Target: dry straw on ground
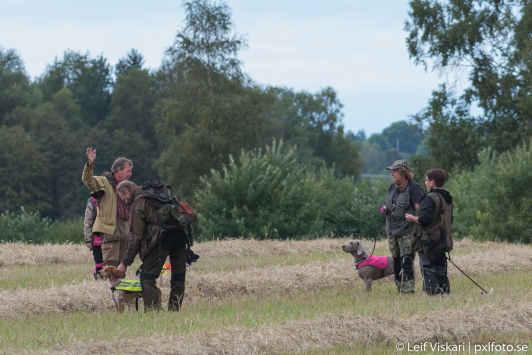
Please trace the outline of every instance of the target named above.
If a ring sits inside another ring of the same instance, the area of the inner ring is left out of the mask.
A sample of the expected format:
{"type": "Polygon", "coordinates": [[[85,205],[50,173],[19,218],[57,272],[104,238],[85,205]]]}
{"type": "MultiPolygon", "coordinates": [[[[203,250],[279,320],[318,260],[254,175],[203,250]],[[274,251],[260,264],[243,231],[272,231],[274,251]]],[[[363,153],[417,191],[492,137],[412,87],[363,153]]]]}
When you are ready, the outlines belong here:
{"type": "MultiPolygon", "coordinates": [[[[194,250],[206,258],[214,257],[235,256],[298,255],[319,252],[339,252],[341,246],[348,239],[333,239],[329,238],[303,241],[280,241],[268,240],[264,241],[252,240],[229,240],[195,243],[194,250]]],[[[29,265],[63,263],[90,263],[91,257],[89,250],[83,244],[46,244],[36,245],[20,243],[1,243],[0,248],[0,266],[17,265],[29,265]]],[[[484,249],[497,248],[508,244],[488,242],[480,244],[467,239],[456,241],[456,249],[469,249],[473,245],[482,245],[484,249]]],[[[387,249],[386,241],[377,241],[377,249],[387,249]]],[[[371,249],[374,241],[364,240],[366,246],[371,249]]]]}
{"type": "MultiPolygon", "coordinates": [[[[339,247],[347,239],[318,239],[305,241],[281,241],[269,240],[265,241],[251,240],[234,240],[212,241],[194,244],[194,250],[206,258],[228,256],[254,256],[277,255],[306,254],[317,251],[322,252],[339,251],[339,247]]],[[[87,263],[90,259],[90,253],[86,246],[79,244],[46,244],[36,245],[21,243],[2,243],[0,250],[0,266],[34,264],[65,263],[87,263]]],[[[383,241],[378,243],[383,245],[383,241]]]]}
{"type": "Polygon", "coordinates": [[[57,264],[58,263],[88,263],[91,258],[90,251],[86,246],[79,244],[43,244],[39,245],[20,243],[0,243],[0,266],[17,265],[57,264]]]}
{"type": "Polygon", "coordinates": [[[139,338],[125,338],[115,341],[103,342],[79,343],[53,349],[51,353],[70,354],[112,353],[131,354],[265,354],[304,351],[315,349],[324,349],[345,344],[376,344],[384,343],[390,345],[390,352],[394,351],[396,342],[450,341],[456,344],[461,343],[465,338],[479,335],[480,331],[503,334],[532,332],[532,305],[528,303],[513,303],[507,302],[497,305],[487,305],[474,309],[437,311],[404,319],[360,316],[332,316],[310,320],[298,320],[279,325],[272,325],[255,328],[242,328],[238,327],[209,332],[195,333],[187,337],[179,336],[154,336],[139,338]]]}
{"type": "MultiPolygon", "coordinates": [[[[216,300],[235,295],[287,293],[297,290],[309,290],[346,285],[361,286],[360,281],[352,269],[352,261],[349,255],[342,255],[338,259],[327,262],[313,262],[302,265],[255,267],[239,271],[226,271],[203,273],[195,272],[193,268],[187,277],[187,288],[186,303],[194,303],[203,299],[216,300]]],[[[40,313],[93,310],[106,310],[112,308],[112,304],[109,290],[104,282],[87,281],[82,283],[47,288],[38,290],[22,289],[0,291],[0,318],[11,318],[40,313]]],[[[501,244],[492,250],[485,252],[476,252],[455,257],[455,261],[469,272],[473,273],[528,269],[532,264],[532,247],[506,244],[501,244]]],[[[163,277],[161,282],[164,289],[162,294],[167,294],[168,277],[163,277]]],[[[450,266],[450,273],[457,274],[456,270],[450,266]]]]}

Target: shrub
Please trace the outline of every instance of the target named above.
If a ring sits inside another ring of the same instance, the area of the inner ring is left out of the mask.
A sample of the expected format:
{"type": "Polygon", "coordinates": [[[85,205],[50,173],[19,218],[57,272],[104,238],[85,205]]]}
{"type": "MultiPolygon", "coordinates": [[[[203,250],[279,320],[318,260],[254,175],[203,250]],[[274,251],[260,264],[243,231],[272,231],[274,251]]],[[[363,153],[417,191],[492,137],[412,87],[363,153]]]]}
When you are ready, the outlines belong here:
{"type": "Polygon", "coordinates": [[[471,171],[461,173],[449,183],[449,188],[455,199],[455,226],[458,233],[465,234],[471,234],[475,238],[480,239],[530,243],[532,234],[532,215],[529,210],[532,205],[532,156],[531,141],[513,150],[497,155],[489,150],[482,151],[479,157],[480,163],[471,171]]]}
{"type": "Polygon", "coordinates": [[[210,175],[202,178],[200,187],[195,194],[195,199],[199,213],[200,239],[207,239],[223,237],[286,238],[315,237],[328,234],[339,235],[359,233],[374,236],[383,226],[376,211],[385,189],[379,192],[379,184],[364,182],[355,185],[352,178],[336,178],[333,169],[322,168],[317,170],[306,166],[297,160],[295,148],[285,147],[282,142],[278,143],[274,142],[272,146],[250,152],[242,151],[237,160],[231,157],[228,164],[219,171],[211,171],[210,175]]]}
{"type": "Polygon", "coordinates": [[[53,221],[47,218],[39,216],[39,213],[32,211],[26,211],[22,206],[19,212],[5,212],[0,214],[0,242],[10,242],[45,243],[81,242],[82,238],[82,219],[63,221],[53,221]]]}
{"type": "Polygon", "coordinates": [[[361,236],[370,238],[384,236],[384,218],[377,212],[384,199],[389,183],[388,179],[376,177],[371,179],[364,179],[356,182],[349,178],[336,179],[330,170],[321,174],[320,178],[323,182],[324,200],[327,206],[326,209],[327,213],[325,219],[327,223],[326,227],[329,232],[337,236],[354,235],[361,236]]]}

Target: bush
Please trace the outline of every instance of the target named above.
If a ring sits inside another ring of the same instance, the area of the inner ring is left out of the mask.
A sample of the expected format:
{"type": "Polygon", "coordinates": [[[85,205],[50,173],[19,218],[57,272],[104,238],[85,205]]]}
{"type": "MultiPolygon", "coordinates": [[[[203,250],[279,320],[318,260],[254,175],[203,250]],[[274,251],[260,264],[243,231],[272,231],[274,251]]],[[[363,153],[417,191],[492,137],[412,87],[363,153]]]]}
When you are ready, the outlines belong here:
{"type": "Polygon", "coordinates": [[[41,217],[38,212],[27,211],[22,207],[19,212],[5,212],[0,214],[0,242],[23,242],[40,244],[41,243],[55,243],[78,242],[82,241],[82,219],[72,220],[59,222],[59,221],[54,222],[47,218],[41,217]]]}
{"type": "Polygon", "coordinates": [[[449,183],[449,190],[453,193],[455,200],[455,229],[462,235],[469,234],[478,239],[530,243],[532,234],[532,215],[529,210],[532,205],[532,156],[531,141],[514,150],[497,155],[489,150],[483,150],[479,156],[480,163],[471,171],[461,173],[449,183]]]}
{"type": "Polygon", "coordinates": [[[81,243],[83,240],[83,218],[72,218],[72,219],[57,221],[53,222],[46,238],[45,242],[54,243],[81,243]]]}
{"type": "Polygon", "coordinates": [[[384,236],[384,219],[377,211],[384,200],[389,182],[387,178],[378,178],[366,179],[356,182],[349,178],[336,179],[330,170],[327,172],[322,172],[320,179],[323,184],[324,200],[326,205],[326,227],[329,233],[340,236],[351,235],[355,235],[370,238],[384,236]]]}
{"type": "Polygon", "coordinates": [[[355,184],[352,178],[336,178],[333,169],[322,168],[315,170],[297,161],[295,148],[284,147],[283,143],[274,142],[270,148],[248,152],[243,151],[236,161],[231,156],[229,162],[219,171],[211,171],[210,175],[201,179],[201,184],[195,195],[199,215],[200,239],[208,239],[224,237],[284,238],[316,237],[328,234],[340,235],[362,233],[368,236],[378,234],[383,224],[376,211],[385,189],[379,193],[379,186],[368,182],[355,184]]]}

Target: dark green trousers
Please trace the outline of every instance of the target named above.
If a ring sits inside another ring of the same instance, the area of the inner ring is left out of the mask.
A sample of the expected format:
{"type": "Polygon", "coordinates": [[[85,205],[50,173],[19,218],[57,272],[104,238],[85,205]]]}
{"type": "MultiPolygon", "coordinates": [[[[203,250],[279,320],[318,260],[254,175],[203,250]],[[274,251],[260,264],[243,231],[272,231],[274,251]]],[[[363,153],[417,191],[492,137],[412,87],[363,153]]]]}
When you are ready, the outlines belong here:
{"type": "Polygon", "coordinates": [[[159,245],[147,254],[144,258],[140,273],[140,279],[143,289],[142,293],[144,305],[146,311],[161,309],[161,292],[156,283],[157,278],[159,277],[166,258],[169,257],[171,265],[171,288],[168,306],[168,310],[173,311],[179,311],[183,301],[185,289],[186,261],[186,249],[180,238],[168,237],[162,240],[159,245]]]}

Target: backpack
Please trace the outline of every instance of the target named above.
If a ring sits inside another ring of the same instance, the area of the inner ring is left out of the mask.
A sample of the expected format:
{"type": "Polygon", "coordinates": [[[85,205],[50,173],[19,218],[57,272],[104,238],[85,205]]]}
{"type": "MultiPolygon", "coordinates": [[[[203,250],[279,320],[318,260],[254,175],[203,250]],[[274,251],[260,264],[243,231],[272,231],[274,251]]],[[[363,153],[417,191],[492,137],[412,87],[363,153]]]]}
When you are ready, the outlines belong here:
{"type": "Polygon", "coordinates": [[[437,208],[440,212],[440,219],[439,226],[443,233],[446,251],[448,252],[452,251],[453,247],[452,228],[453,205],[451,203],[447,203],[443,197],[437,193],[429,194],[433,200],[437,208]],[[433,198],[436,194],[437,198],[433,198]]]}
{"type": "Polygon", "coordinates": [[[197,216],[193,209],[185,202],[180,200],[172,194],[171,187],[160,183],[145,183],[142,187],[135,199],[139,198],[143,198],[155,208],[159,224],[162,230],[169,235],[174,231],[183,231],[186,237],[186,244],[189,249],[193,243],[192,230],[192,224],[197,221],[197,216]]]}

